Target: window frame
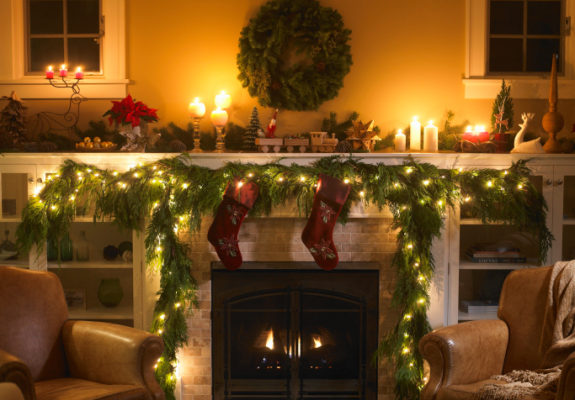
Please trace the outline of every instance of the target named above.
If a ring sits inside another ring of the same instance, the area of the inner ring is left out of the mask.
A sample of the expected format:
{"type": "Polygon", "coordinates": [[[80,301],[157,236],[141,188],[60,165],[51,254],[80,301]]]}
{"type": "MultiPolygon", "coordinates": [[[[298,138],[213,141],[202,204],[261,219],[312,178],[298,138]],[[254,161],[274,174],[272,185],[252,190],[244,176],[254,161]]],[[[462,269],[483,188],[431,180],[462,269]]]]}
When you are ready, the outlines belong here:
{"type": "MultiPolygon", "coordinates": [[[[9,93],[14,89],[22,99],[60,99],[69,98],[70,92],[51,87],[45,80],[44,76],[37,73],[28,73],[26,66],[26,13],[24,0],[8,0],[0,4],[0,15],[4,15],[4,19],[0,18],[0,34],[11,38],[10,45],[0,49],[0,90],[4,93],[9,93]]],[[[126,96],[129,81],[126,77],[126,69],[125,0],[101,0],[104,34],[101,39],[101,74],[87,75],[81,86],[82,94],[88,98],[99,99],[122,98],[126,96]]]]}
{"type": "Polygon", "coordinates": [[[64,58],[63,63],[69,66],[69,68],[73,68],[68,59],[69,56],[68,51],[69,44],[68,40],[76,38],[91,38],[99,40],[99,71],[94,71],[84,70],[85,76],[94,75],[103,75],[103,39],[105,35],[103,12],[103,0],[99,0],[98,21],[98,32],[86,34],[69,33],[67,29],[68,18],[66,9],[68,0],[63,0],[64,10],[63,20],[64,28],[62,34],[33,34],[30,32],[31,28],[30,23],[30,8],[29,6],[30,0],[24,0],[25,4],[24,16],[25,41],[26,45],[25,52],[25,74],[30,75],[43,74],[43,71],[32,71],[31,64],[31,39],[42,38],[56,38],[64,40],[64,58]]]}
{"type": "MultiPolygon", "coordinates": [[[[487,72],[489,25],[488,0],[466,0],[466,36],[465,71],[463,81],[464,89],[464,98],[469,99],[490,99],[496,96],[500,88],[502,77],[511,84],[514,98],[523,99],[547,99],[549,94],[549,73],[511,74],[499,73],[495,74],[487,72]]],[[[572,26],[570,32],[563,37],[564,43],[564,72],[559,78],[559,97],[565,99],[575,99],[575,32],[572,26]]],[[[575,0],[565,0],[564,17],[575,16],[575,0]]]]}

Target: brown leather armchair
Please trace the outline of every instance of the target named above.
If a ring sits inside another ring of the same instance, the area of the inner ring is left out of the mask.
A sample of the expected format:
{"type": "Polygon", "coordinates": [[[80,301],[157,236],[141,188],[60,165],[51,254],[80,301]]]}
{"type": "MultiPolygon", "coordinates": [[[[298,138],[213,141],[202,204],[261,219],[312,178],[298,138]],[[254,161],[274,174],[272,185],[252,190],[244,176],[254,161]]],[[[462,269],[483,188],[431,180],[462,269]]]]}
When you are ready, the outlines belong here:
{"type": "MultiPolygon", "coordinates": [[[[520,369],[525,370],[539,369],[546,350],[539,348],[551,275],[552,267],[545,267],[514,271],[505,280],[500,298],[498,313],[499,320],[484,320],[468,322],[439,329],[428,334],[420,340],[419,349],[430,366],[430,377],[421,395],[422,400],[470,400],[482,385],[496,382],[488,378],[492,376],[520,369]]],[[[556,400],[575,400],[575,352],[563,364],[556,400]]]]}
{"type": "Polygon", "coordinates": [[[0,267],[0,382],[13,382],[20,388],[26,400],[117,399],[135,399],[157,400],[164,399],[164,394],[156,380],[153,367],[163,350],[163,343],[160,337],[135,329],[109,323],[68,320],[68,312],[62,287],[57,275],[47,272],[31,271],[9,267],[0,267]]]}

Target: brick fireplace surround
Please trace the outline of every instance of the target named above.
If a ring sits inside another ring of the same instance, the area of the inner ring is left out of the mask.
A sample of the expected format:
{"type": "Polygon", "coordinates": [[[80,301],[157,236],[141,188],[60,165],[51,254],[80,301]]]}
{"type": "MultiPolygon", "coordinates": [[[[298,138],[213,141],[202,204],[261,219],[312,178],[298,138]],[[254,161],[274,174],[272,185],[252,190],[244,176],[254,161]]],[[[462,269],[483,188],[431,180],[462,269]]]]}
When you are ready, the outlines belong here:
{"type": "MultiPolygon", "coordinates": [[[[179,353],[180,371],[180,379],[177,391],[181,400],[212,400],[211,315],[211,268],[222,268],[216,254],[206,238],[211,219],[207,219],[203,222],[201,231],[183,237],[190,245],[190,254],[194,267],[194,275],[199,287],[199,309],[195,310],[188,320],[189,330],[189,340],[187,346],[179,353]]],[[[337,269],[356,268],[361,267],[361,263],[368,262],[371,268],[378,268],[380,272],[379,293],[379,337],[394,326],[398,313],[392,308],[391,301],[396,279],[395,272],[391,265],[396,248],[396,234],[391,227],[392,219],[390,213],[376,212],[354,212],[346,225],[337,224],[334,230],[334,240],[339,253],[340,263],[337,269]]],[[[306,222],[306,218],[296,217],[297,211],[287,212],[280,212],[281,216],[274,216],[259,218],[247,218],[242,225],[239,236],[240,246],[244,262],[243,268],[262,267],[263,262],[305,262],[306,268],[311,265],[319,270],[308,251],[301,241],[300,236],[306,222]]],[[[394,385],[391,372],[386,366],[386,361],[381,361],[378,367],[378,400],[392,400],[394,385]]],[[[241,268],[236,272],[241,274],[241,268]]]]}

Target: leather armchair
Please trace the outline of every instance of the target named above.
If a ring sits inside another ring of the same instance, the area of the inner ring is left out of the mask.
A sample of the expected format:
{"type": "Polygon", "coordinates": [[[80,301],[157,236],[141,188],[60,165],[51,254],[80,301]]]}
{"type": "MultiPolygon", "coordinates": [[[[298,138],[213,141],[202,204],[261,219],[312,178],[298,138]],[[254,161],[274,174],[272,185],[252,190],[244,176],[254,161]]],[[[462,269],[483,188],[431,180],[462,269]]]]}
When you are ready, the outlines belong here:
{"type": "MultiPolygon", "coordinates": [[[[420,340],[419,348],[430,367],[430,377],[421,394],[422,400],[462,400],[473,399],[474,395],[484,384],[497,382],[489,379],[492,375],[503,374],[517,369],[534,370],[540,367],[546,349],[539,349],[552,267],[544,267],[512,271],[505,280],[500,298],[498,313],[499,320],[485,320],[468,322],[439,329],[428,334],[420,340]]],[[[575,352],[564,362],[556,400],[575,400],[575,352]]]]}
{"type": "Polygon", "coordinates": [[[11,382],[17,385],[26,400],[66,400],[80,398],[84,400],[100,399],[163,400],[165,395],[156,381],[153,367],[163,350],[163,343],[160,337],[132,328],[108,323],[68,320],[68,313],[63,290],[59,280],[54,273],[31,271],[10,267],[0,267],[0,382],[11,382]]]}

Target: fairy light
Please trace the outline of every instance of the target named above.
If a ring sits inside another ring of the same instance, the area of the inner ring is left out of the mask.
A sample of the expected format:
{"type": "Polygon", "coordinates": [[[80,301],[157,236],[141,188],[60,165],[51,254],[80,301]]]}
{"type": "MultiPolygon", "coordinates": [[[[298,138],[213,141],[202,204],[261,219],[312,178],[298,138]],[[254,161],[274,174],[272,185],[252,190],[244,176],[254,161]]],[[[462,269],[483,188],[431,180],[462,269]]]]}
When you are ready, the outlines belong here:
{"type": "Polygon", "coordinates": [[[409,334],[406,332],[404,332],[404,338],[409,338],[409,334]]]}
{"type": "Polygon", "coordinates": [[[471,201],[471,197],[470,196],[466,196],[464,199],[464,203],[465,201],[466,203],[470,201],[471,201]]]}
{"type": "Polygon", "coordinates": [[[407,347],[403,347],[402,352],[404,354],[408,354],[410,353],[410,349],[407,347]]]}
{"type": "Polygon", "coordinates": [[[414,364],[412,361],[410,364],[409,362],[409,367],[411,367],[411,369],[414,365],[414,364]]]}
{"type": "Polygon", "coordinates": [[[112,175],[114,176],[118,176],[118,172],[117,171],[113,171],[112,175]]]}
{"type": "Polygon", "coordinates": [[[154,209],[158,207],[159,206],[159,202],[155,201],[157,202],[154,202],[152,206],[154,209]]]}
{"type": "Polygon", "coordinates": [[[184,222],[185,220],[185,216],[181,215],[183,216],[179,216],[179,220],[180,222],[184,222]]]}
{"type": "Polygon", "coordinates": [[[156,164],[155,166],[154,164],[152,167],[152,171],[153,169],[155,171],[157,168],[156,164]]]}
{"type": "Polygon", "coordinates": [[[305,176],[300,176],[300,180],[301,182],[305,182],[306,179],[305,176]]]}
{"type": "Polygon", "coordinates": [[[426,179],[427,180],[423,180],[422,183],[424,186],[428,186],[430,184],[430,180],[426,179]]]}
{"type": "Polygon", "coordinates": [[[166,316],[165,314],[161,314],[159,317],[161,321],[162,319],[162,321],[165,320],[166,316]]]}
{"type": "Polygon", "coordinates": [[[181,307],[181,303],[180,302],[176,302],[178,303],[175,303],[174,307],[176,308],[174,309],[179,309],[181,307]]]}
{"type": "Polygon", "coordinates": [[[95,177],[99,177],[101,175],[97,172],[95,173],[94,174],[95,177]]]}
{"type": "Polygon", "coordinates": [[[244,183],[241,181],[240,181],[237,183],[237,187],[238,189],[242,187],[244,183]]]}
{"type": "Polygon", "coordinates": [[[56,210],[57,208],[57,206],[56,205],[52,205],[50,208],[52,209],[50,210],[56,210]]]}
{"type": "Polygon", "coordinates": [[[163,329],[158,329],[158,334],[161,335],[163,334],[163,329]]]}
{"type": "Polygon", "coordinates": [[[247,176],[250,178],[251,178],[255,175],[251,172],[250,173],[249,172],[247,176]]]}
{"type": "Polygon", "coordinates": [[[412,316],[411,314],[405,314],[404,317],[405,320],[411,320],[412,316]]]}
{"type": "Polygon", "coordinates": [[[71,195],[69,198],[70,201],[74,201],[76,197],[74,196],[76,195],[71,195]]]}
{"type": "Polygon", "coordinates": [[[425,277],[421,274],[419,274],[417,279],[419,282],[423,282],[425,279],[425,277]]]}
{"type": "Polygon", "coordinates": [[[278,179],[279,182],[283,182],[284,180],[284,179],[281,175],[278,179]]]}
{"type": "Polygon", "coordinates": [[[156,248],[156,252],[160,253],[162,251],[162,247],[161,246],[157,246],[156,248]]]}
{"type": "Polygon", "coordinates": [[[189,186],[189,184],[187,183],[183,183],[182,186],[183,189],[187,189],[189,186]]]}
{"type": "Polygon", "coordinates": [[[161,176],[163,173],[163,171],[162,170],[158,170],[157,174],[161,176]]]}
{"type": "Polygon", "coordinates": [[[519,190],[523,189],[523,183],[522,185],[521,183],[517,185],[517,187],[519,190]]]}
{"type": "Polygon", "coordinates": [[[396,188],[397,188],[401,185],[397,182],[395,182],[393,186],[396,188]]]}
{"type": "Polygon", "coordinates": [[[409,244],[406,246],[408,250],[409,248],[410,250],[413,249],[413,244],[409,243],[411,244],[409,244]]]}
{"type": "Polygon", "coordinates": [[[418,304],[421,305],[425,304],[425,300],[426,302],[425,298],[419,298],[417,301],[418,304]]]}
{"type": "Polygon", "coordinates": [[[420,265],[419,262],[415,262],[414,265],[417,269],[420,265]]]}
{"type": "Polygon", "coordinates": [[[347,178],[345,178],[344,181],[345,184],[349,184],[350,182],[351,181],[347,178]]]}
{"type": "Polygon", "coordinates": [[[83,175],[81,171],[79,171],[78,173],[77,171],[77,176],[79,177],[83,177],[81,176],[83,175]]]}
{"type": "Polygon", "coordinates": [[[508,175],[509,173],[509,171],[508,170],[504,170],[503,173],[503,175],[508,175]]]}
{"type": "Polygon", "coordinates": [[[407,169],[406,167],[406,172],[407,174],[411,174],[413,172],[413,168],[412,167],[408,167],[407,169]]]}
{"type": "Polygon", "coordinates": [[[488,180],[486,184],[487,186],[488,187],[492,187],[493,185],[493,183],[490,179],[489,182],[488,180]]]}
{"type": "Polygon", "coordinates": [[[134,178],[138,178],[139,177],[139,173],[138,172],[134,172],[133,176],[134,178]]]}
{"type": "Polygon", "coordinates": [[[363,197],[361,198],[365,197],[365,193],[363,190],[359,192],[360,197],[363,197]]]}
{"type": "Polygon", "coordinates": [[[438,206],[441,206],[439,207],[443,206],[443,201],[442,200],[438,200],[437,202],[438,206]]]}

